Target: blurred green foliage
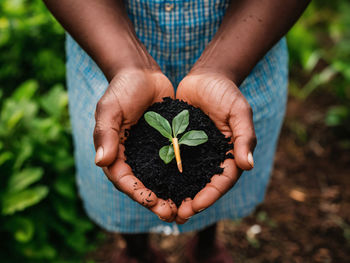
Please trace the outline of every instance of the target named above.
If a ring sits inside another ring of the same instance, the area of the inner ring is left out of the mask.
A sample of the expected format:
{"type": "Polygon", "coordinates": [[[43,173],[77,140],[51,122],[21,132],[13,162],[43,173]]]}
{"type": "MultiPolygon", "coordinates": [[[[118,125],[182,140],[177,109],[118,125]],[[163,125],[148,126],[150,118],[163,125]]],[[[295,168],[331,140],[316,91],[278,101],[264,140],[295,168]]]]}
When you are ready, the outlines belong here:
{"type": "MultiPolygon", "coordinates": [[[[65,79],[64,52],[64,31],[48,12],[41,0],[1,0],[0,5],[0,234],[0,257],[2,262],[81,262],[84,254],[93,248],[101,235],[83,213],[74,182],[74,165],[70,126],[68,118],[67,101],[67,94],[64,88],[65,79]]],[[[328,111],[324,121],[328,126],[339,127],[349,134],[350,126],[350,2],[346,0],[329,1],[319,0],[312,3],[302,18],[287,36],[290,50],[291,75],[290,90],[291,95],[300,99],[307,99],[310,94],[318,90],[326,91],[336,102],[328,111]]]]}
{"type": "Polygon", "coordinates": [[[0,194],[1,206],[0,229],[1,255],[9,255],[7,262],[58,262],[62,260],[76,262],[87,251],[92,248],[96,240],[93,224],[82,213],[75,188],[71,137],[67,111],[68,97],[61,84],[54,85],[46,94],[38,95],[39,83],[35,80],[28,80],[21,84],[10,97],[3,100],[0,116],[0,142],[1,190],[0,194]]]}
{"type": "Polygon", "coordinates": [[[65,74],[64,53],[64,31],[61,27],[48,12],[44,4],[39,0],[2,0],[0,3],[0,87],[4,92],[6,96],[25,80],[30,79],[34,79],[38,81],[41,87],[47,88],[57,83],[64,83],[65,74]]]}
{"type": "Polygon", "coordinates": [[[329,108],[325,117],[325,124],[331,127],[336,127],[341,132],[340,137],[341,135],[350,147],[350,143],[350,69],[350,2],[345,0],[330,1],[323,0],[313,1],[304,14],[302,18],[292,29],[287,36],[290,53],[291,76],[290,87],[290,94],[295,97],[303,100],[307,99],[310,94],[317,91],[323,92],[325,98],[329,97],[334,105],[329,108]]]}
{"type": "Polygon", "coordinates": [[[82,210],[75,183],[75,175],[71,132],[67,109],[68,99],[64,86],[65,76],[64,31],[49,13],[42,1],[7,0],[0,2],[0,168],[0,262],[82,262],[85,254],[95,246],[101,235],[82,210]]]}

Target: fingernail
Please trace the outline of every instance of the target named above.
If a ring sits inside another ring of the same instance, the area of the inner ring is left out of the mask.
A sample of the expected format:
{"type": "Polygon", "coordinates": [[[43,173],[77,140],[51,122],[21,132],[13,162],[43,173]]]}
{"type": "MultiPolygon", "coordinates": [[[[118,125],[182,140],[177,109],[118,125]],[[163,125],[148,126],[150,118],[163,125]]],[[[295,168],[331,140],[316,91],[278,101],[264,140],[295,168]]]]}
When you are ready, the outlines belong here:
{"type": "Polygon", "coordinates": [[[165,221],[167,219],[162,218],[159,216],[158,216],[160,220],[165,221]]]}
{"type": "Polygon", "coordinates": [[[102,160],[103,156],[104,153],[103,148],[101,145],[97,150],[95,158],[95,164],[97,164],[102,160]]]}
{"type": "Polygon", "coordinates": [[[254,161],[253,156],[251,152],[249,152],[248,155],[247,159],[248,157],[248,162],[253,169],[254,165],[254,161]]]}
{"type": "Polygon", "coordinates": [[[206,208],[201,208],[203,209],[198,210],[198,213],[204,210],[206,208]]]}
{"type": "Polygon", "coordinates": [[[191,216],[187,218],[185,218],[185,220],[189,220],[192,216],[191,216]]]}

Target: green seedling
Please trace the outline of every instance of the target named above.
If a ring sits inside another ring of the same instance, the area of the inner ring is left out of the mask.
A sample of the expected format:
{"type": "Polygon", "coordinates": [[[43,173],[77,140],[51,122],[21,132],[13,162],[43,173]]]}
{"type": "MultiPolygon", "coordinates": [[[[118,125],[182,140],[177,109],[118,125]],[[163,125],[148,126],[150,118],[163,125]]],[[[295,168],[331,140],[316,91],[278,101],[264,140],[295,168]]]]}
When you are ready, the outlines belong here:
{"type": "Polygon", "coordinates": [[[203,131],[199,130],[192,130],[187,132],[178,140],[177,136],[185,131],[189,124],[189,110],[184,110],[172,119],[172,127],[166,119],[156,112],[150,111],[144,114],[144,117],[147,123],[161,133],[164,137],[168,138],[171,143],[170,145],[163,146],[159,151],[159,156],[166,164],[170,163],[173,159],[175,157],[177,164],[178,169],[182,174],[182,165],[180,153],[180,145],[196,146],[207,142],[208,138],[207,134],[203,131]]]}

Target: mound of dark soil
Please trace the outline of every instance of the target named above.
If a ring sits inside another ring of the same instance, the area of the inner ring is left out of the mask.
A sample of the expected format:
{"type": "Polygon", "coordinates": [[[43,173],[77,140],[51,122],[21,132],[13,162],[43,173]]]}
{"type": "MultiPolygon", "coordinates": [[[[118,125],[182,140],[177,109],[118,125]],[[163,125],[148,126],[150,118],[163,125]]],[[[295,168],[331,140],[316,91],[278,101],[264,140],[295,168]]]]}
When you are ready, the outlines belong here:
{"type": "Polygon", "coordinates": [[[227,158],[233,158],[232,154],[226,155],[227,151],[233,148],[233,144],[229,144],[229,138],[226,138],[216,127],[209,117],[199,109],[189,105],[185,102],[168,98],[164,98],[163,102],[153,104],[147,111],[155,111],[171,122],[174,117],[183,110],[188,109],[190,121],[188,126],[184,133],[178,135],[178,139],[185,133],[190,130],[204,130],[208,136],[208,141],[198,146],[191,146],[181,145],[180,149],[183,169],[182,173],[179,172],[174,158],[169,164],[165,164],[159,157],[159,151],[161,147],[170,144],[169,140],[161,135],[158,131],[151,127],[142,116],[137,124],[131,127],[125,145],[125,151],[126,161],[131,167],[135,176],[141,180],[145,186],[153,191],[160,198],[173,200],[178,207],[184,199],[188,197],[193,198],[210,180],[214,174],[220,174],[224,171],[219,165],[227,158]]]}

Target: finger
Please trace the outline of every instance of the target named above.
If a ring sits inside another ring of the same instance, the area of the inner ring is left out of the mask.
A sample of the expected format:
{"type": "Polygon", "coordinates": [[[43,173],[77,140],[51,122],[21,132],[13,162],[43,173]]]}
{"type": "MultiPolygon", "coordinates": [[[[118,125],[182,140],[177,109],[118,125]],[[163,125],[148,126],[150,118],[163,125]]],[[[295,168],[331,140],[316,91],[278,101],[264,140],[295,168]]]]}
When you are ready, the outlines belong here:
{"type": "Polygon", "coordinates": [[[169,223],[174,221],[177,214],[177,208],[171,199],[165,200],[159,198],[158,204],[154,207],[150,208],[151,211],[157,214],[160,219],[164,221],[169,223]],[[169,206],[171,210],[171,214],[170,217],[162,217],[163,214],[166,214],[162,211],[165,207],[167,210],[166,206],[168,205],[169,206]]]}
{"type": "Polygon", "coordinates": [[[172,210],[171,219],[170,217],[170,222],[173,222],[175,220],[177,213],[177,208],[174,202],[170,199],[167,200],[167,201],[169,205],[172,210]]]}
{"type": "Polygon", "coordinates": [[[110,181],[114,184],[117,189],[126,194],[132,199],[150,210],[159,216],[162,220],[167,221],[171,220],[173,216],[173,210],[168,202],[158,198],[152,191],[146,188],[140,180],[133,175],[131,168],[123,159],[117,159],[109,168],[109,174],[107,174],[110,181]]]}
{"type": "Polygon", "coordinates": [[[187,222],[187,221],[197,212],[193,211],[192,204],[192,199],[190,198],[185,198],[187,199],[183,200],[179,208],[178,207],[178,212],[175,220],[177,224],[183,224],[187,222]]]}
{"type": "Polygon", "coordinates": [[[107,177],[108,179],[111,175],[108,168],[106,167],[102,167],[102,169],[104,173],[107,177]]]}
{"type": "Polygon", "coordinates": [[[96,122],[94,132],[94,143],[96,151],[95,161],[96,165],[101,166],[101,167],[110,165],[116,158],[118,150],[119,140],[119,133],[122,121],[122,113],[119,108],[115,101],[108,99],[108,93],[106,93],[100,100],[97,104],[95,114],[95,118],[96,122]]]}
{"type": "Polygon", "coordinates": [[[170,83],[170,85],[166,87],[162,87],[162,88],[157,95],[158,96],[155,96],[153,101],[152,104],[158,102],[162,102],[164,97],[169,97],[173,99],[175,99],[175,95],[173,86],[170,83]]]}
{"type": "MultiPolygon", "coordinates": [[[[158,215],[159,219],[160,219],[166,222],[170,222],[169,223],[174,221],[174,211],[172,207],[169,203],[168,200],[166,200],[158,198],[158,201],[156,205],[152,207],[149,208],[151,211],[157,215],[158,215]]],[[[175,214],[176,216],[176,213],[175,214]]]]}
{"type": "Polygon", "coordinates": [[[185,86],[189,87],[189,89],[190,91],[192,87],[194,90],[194,83],[192,82],[184,84],[184,83],[185,82],[181,81],[178,86],[177,90],[176,91],[176,99],[182,100],[183,101],[195,107],[198,107],[198,105],[192,102],[194,101],[191,100],[191,96],[188,96],[185,91],[186,91],[185,86]]]}
{"type": "Polygon", "coordinates": [[[230,115],[229,122],[230,129],[232,130],[234,147],[234,154],[237,166],[244,170],[249,170],[254,167],[254,163],[253,154],[256,144],[256,138],[253,121],[253,113],[247,101],[246,103],[242,103],[238,110],[236,106],[235,109],[230,115]]]}
{"type": "Polygon", "coordinates": [[[155,85],[156,89],[156,93],[152,104],[156,102],[160,102],[162,101],[164,97],[170,97],[173,99],[175,98],[175,94],[173,86],[169,79],[163,74],[161,73],[154,73],[158,76],[154,79],[156,80],[155,85]]]}
{"type": "Polygon", "coordinates": [[[158,199],[154,193],[145,187],[141,181],[133,175],[130,166],[125,163],[123,159],[117,159],[113,165],[109,167],[109,175],[108,177],[118,190],[126,194],[135,201],[139,203],[148,208],[154,206],[158,201],[158,199]]]}
{"type": "Polygon", "coordinates": [[[192,202],[192,210],[197,213],[200,212],[213,204],[222,196],[229,190],[231,189],[238,179],[241,172],[237,167],[235,163],[235,160],[231,159],[226,159],[222,165],[224,169],[223,173],[219,175],[215,175],[211,178],[211,182],[206,185],[195,197],[192,202]]]}

